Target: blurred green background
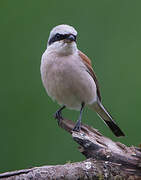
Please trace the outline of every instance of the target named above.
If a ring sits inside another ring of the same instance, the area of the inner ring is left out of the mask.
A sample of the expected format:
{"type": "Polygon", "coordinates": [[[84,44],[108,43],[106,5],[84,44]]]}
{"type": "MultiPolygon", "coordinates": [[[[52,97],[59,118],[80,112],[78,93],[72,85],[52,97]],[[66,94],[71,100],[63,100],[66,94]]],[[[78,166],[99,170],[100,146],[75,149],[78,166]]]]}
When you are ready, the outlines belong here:
{"type": "MultiPolygon", "coordinates": [[[[0,3],[0,172],[48,164],[62,164],[68,161],[80,161],[86,159],[77,151],[77,145],[67,133],[58,127],[56,120],[53,118],[53,114],[59,106],[48,97],[43,87],[40,76],[40,61],[42,54],[46,48],[46,44],[50,30],[56,25],[64,23],[69,24],[74,26],[78,32],[78,47],[91,58],[99,80],[104,104],[115,118],[119,125],[126,134],[125,138],[116,138],[93,111],[86,109],[83,118],[83,122],[95,127],[100,131],[114,140],[119,141],[128,145],[138,145],[141,141],[140,137],[141,127],[140,115],[141,111],[141,20],[141,1],[137,0],[95,0],[91,1],[73,0],[69,1],[63,0],[43,0],[39,1],[31,0],[26,0],[22,1],[16,0],[1,0],[0,3]]],[[[76,121],[79,113],[74,111],[64,110],[64,116],[75,121],[76,121]]]]}

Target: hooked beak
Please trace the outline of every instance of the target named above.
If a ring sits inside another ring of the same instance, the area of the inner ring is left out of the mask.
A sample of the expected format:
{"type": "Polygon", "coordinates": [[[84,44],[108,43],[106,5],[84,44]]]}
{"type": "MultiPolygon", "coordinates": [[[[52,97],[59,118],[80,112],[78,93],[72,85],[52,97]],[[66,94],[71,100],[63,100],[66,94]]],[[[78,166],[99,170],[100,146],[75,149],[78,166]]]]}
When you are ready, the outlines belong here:
{"type": "Polygon", "coordinates": [[[74,41],[76,41],[76,36],[72,34],[71,34],[67,35],[67,37],[63,40],[67,43],[70,43],[74,41]]]}

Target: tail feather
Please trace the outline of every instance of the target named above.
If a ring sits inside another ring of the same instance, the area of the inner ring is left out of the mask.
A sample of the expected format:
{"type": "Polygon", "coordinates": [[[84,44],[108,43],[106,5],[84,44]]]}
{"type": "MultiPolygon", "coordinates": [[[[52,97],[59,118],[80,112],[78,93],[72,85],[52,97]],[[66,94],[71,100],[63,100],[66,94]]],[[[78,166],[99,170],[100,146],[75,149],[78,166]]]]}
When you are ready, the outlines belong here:
{"type": "Polygon", "coordinates": [[[115,135],[115,136],[119,137],[121,136],[125,136],[123,132],[122,131],[114,121],[111,116],[104,107],[101,102],[97,102],[96,104],[93,104],[93,107],[97,113],[106,124],[111,130],[115,135]]]}

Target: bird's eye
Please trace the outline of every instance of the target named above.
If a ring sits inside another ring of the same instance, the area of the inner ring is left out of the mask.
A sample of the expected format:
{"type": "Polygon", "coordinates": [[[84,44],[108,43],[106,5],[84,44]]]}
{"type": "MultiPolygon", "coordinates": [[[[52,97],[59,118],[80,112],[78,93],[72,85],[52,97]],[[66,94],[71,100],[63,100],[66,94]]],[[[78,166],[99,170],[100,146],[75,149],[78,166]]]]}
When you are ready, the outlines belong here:
{"type": "Polygon", "coordinates": [[[48,44],[50,45],[54,42],[59,41],[64,39],[66,37],[62,34],[57,33],[49,40],[48,44]]]}
{"type": "Polygon", "coordinates": [[[60,39],[61,36],[58,32],[55,36],[56,39],[60,39]]]}

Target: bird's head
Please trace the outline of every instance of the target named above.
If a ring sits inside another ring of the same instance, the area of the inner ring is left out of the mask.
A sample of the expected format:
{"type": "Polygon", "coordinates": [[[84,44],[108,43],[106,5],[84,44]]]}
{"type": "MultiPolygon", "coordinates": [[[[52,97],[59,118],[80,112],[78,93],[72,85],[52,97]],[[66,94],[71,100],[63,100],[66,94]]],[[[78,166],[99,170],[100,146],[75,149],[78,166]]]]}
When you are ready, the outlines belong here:
{"type": "Polygon", "coordinates": [[[62,24],[64,25],[59,25],[53,28],[50,33],[48,41],[47,48],[48,48],[60,54],[68,55],[73,53],[77,48],[76,43],[77,32],[72,26],[66,25],[62,24]]]}

